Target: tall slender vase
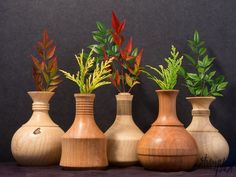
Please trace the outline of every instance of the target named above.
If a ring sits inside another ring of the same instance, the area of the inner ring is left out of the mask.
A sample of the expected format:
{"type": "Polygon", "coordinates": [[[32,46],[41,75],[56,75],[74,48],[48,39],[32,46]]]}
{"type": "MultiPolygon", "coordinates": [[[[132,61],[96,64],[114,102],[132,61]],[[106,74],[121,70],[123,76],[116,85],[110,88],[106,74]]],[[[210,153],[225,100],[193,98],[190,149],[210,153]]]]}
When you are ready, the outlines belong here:
{"type": "Polygon", "coordinates": [[[53,92],[37,91],[27,92],[31,97],[33,101],[32,109],[33,113],[29,121],[16,131],[12,139],[11,144],[11,150],[14,157],[18,164],[22,165],[31,166],[29,165],[40,166],[58,164],[60,159],[61,151],[61,138],[64,133],[62,129],[56,124],[52,121],[48,113],[49,107],[48,103],[50,99],[54,94],[53,92]]]}
{"type": "Polygon", "coordinates": [[[137,143],[141,138],[143,135],[142,131],[137,127],[133,120],[132,115],[132,101],[133,97],[131,94],[127,93],[120,93],[116,95],[117,105],[117,113],[115,121],[111,127],[107,130],[105,134],[108,140],[108,159],[111,164],[124,166],[129,165],[136,164],[138,161],[137,155],[136,153],[137,143]]]}
{"type": "Polygon", "coordinates": [[[158,117],[149,130],[145,134],[139,142],[137,151],[139,159],[142,165],[147,169],[163,171],[175,171],[188,170],[192,168],[196,162],[197,158],[197,147],[196,143],[189,133],[185,129],[182,124],[178,119],[176,113],[176,99],[178,92],[177,90],[157,90],[159,101],[159,112],[158,117]]]}
{"type": "Polygon", "coordinates": [[[106,148],[107,144],[105,136],[101,130],[97,126],[94,119],[94,102],[95,94],[75,94],[76,106],[76,112],[75,119],[72,125],[68,131],[63,135],[62,142],[62,153],[61,157],[60,166],[64,168],[89,169],[103,169],[108,165],[106,148]]]}
{"type": "Polygon", "coordinates": [[[187,97],[187,100],[191,102],[193,108],[192,111],[192,116],[193,116],[191,124],[189,125],[187,129],[197,142],[199,153],[197,165],[205,167],[222,165],[221,164],[227,159],[229,152],[229,147],[227,142],[224,138],[219,132],[211,123],[209,119],[210,113],[209,107],[215,98],[216,97],[187,97]]]}

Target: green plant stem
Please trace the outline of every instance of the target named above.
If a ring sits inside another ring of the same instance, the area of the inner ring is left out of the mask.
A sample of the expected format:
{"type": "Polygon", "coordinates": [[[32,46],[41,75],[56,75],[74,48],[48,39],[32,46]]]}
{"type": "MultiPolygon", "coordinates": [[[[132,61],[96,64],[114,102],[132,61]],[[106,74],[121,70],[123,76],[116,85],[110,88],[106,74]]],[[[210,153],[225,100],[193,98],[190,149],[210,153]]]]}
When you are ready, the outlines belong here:
{"type": "Polygon", "coordinates": [[[206,75],[205,69],[204,68],[203,80],[202,78],[201,89],[201,96],[203,96],[204,88],[206,83],[205,79],[205,75],[206,75]]]}
{"type": "MultiPolygon", "coordinates": [[[[123,92],[125,92],[125,82],[124,77],[125,79],[124,74],[124,70],[122,66],[122,74],[123,78],[122,76],[122,82],[123,92]]],[[[122,61],[122,63],[123,63],[123,62],[122,61]]]]}
{"type": "Polygon", "coordinates": [[[117,86],[116,87],[116,88],[118,92],[122,92],[117,86]]]}
{"type": "MultiPolygon", "coordinates": [[[[112,70],[114,70],[115,66],[114,68],[114,63],[112,61],[111,66],[112,66],[112,70]]],[[[119,93],[120,92],[121,92],[119,88],[118,88],[116,84],[115,87],[119,93]]]]}
{"type": "MultiPolygon", "coordinates": [[[[133,87],[129,87],[131,88],[128,90],[128,93],[130,93],[133,87]]],[[[130,74],[129,75],[130,77],[130,74]]]]}

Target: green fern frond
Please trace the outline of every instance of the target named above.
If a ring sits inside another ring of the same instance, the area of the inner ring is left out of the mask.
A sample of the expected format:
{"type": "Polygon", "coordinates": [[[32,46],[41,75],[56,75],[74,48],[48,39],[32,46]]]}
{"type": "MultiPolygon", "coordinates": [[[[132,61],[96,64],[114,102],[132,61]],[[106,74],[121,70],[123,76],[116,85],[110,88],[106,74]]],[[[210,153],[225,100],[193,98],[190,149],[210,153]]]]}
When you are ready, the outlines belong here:
{"type": "Polygon", "coordinates": [[[149,65],[146,65],[146,68],[147,67],[153,71],[158,75],[159,75],[160,79],[148,72],[143,70],[142,72],[146,74],[148,78],[154,81],[161,89],[165,90],[169,90],[174,88],[177,82],[177,76],[182,64],[183,56],[179,57],[179,53],[176,48],[172,45],[171,48],[170,54],[171,56],[167,58],[165,58],[165,60],[167,64],[167,68],[165,68],[161,65],[157,66],[160,68],[153,67],[149,65]]]}
{"type": "Polygon", "coordinates": [[[92,49],[88,55],[84,53],[84,49],[80,54],[74,56],[76,57],[77,63],[79,67],[79,71],[77,73],[75,77],[75,75],[63,70],[59,70],[65,75],[65,77],[74,82],[79,86],[80,92],[81,93],[91,93],[96,89],[99,87],[112,83],[108,81],[104,81],[107,79],[111,76],[110,71],[111,73],[110,67],[112,60],[112,59],[104,61],[103,60],[100,64],[96,64],[96,68],[92,71],[92,67],[93,69],[95,64],[95,58],[91,56],[93,55],[94,49],[92,49]]]}

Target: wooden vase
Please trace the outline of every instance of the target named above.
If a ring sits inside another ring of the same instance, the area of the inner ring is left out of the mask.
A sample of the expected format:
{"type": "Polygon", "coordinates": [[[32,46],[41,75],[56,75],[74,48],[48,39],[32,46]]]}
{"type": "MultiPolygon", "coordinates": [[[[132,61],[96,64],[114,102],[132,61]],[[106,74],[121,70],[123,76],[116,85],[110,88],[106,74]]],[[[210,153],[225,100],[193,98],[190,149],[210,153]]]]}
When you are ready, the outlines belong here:
{"type": "Polygon", "coordinates": [[[53,122],[48,113],[49,107],[48,103],[50,99],[54,94],[53,92],[39,91],[33,91],[28,93],[31,97],[33,101],[32,109],[33,113],[31,117],[28,122],[21,126],[15,133],[12,139],[11,144],[11,150],[14,157],[18,164],[28,166],[43,166],[57,164],[59,163],[61,152],[61,138],[64,132],[58,125],[53,122]]]}
{"type": "Polygon", "coordinates": [[[198,152],[196,143],[192,137],[185,129],[182,123],[178,119],[176,113],[176,98],[179,90],[156,90],[159,100],[159,112],[158,117],[149,130],[145,134],[139,142],[138,145],[137,151],[139,159],[142,165],[147,169],[162,171],[175,171],[188,170],[192,168],[196,162],[198,152]]]}
{"type": "Polygon", "coordinates": [[[97,126],[94,119],[94,102],[95,94],[75,94],[76,106],[76,112],[75,119],[72,125],[68,131],[63,135],[62,140],[62,153],[61,157],[60,166],[65,169],[71,169],[69,168],[80,169],[104,169],[108,165],[106,148],[107,144],[105,136],[101,130],[97,126]]]}
{"type": "Polygon", "coordinates": [[[227,158],[229,153],[229,147],[227,142],[225,139],[219,132],[211,123],[209,119],[210,113],[209,107],[215,98],[216,97],[187,97],[187,100],[191,102],[193,108],[192,111],[192,121],[190,125],[189,125],[187,129],[189,132],[194,138],[197,143],[199,151],[199,154],[197,164],[198,166],[205,167],[218,166],[222,164],[227,158]]]}
{"type": "Polygon", "coordinates": [[[136,150],[137,146],[137,142],[140,140],[143,135],[143,133],[136,125],[133,120],[132,115],[132,101],[133,97],[131,94],[127,93],[120,93],[116,95],[117,105],[117,113],[115,121],[111,127],[107,130],[105,134],[107,138],[108,142],[108,157],[109,163],[113,164],[114,165],[124,166],[136,164],[138,161],[136,150]]]}

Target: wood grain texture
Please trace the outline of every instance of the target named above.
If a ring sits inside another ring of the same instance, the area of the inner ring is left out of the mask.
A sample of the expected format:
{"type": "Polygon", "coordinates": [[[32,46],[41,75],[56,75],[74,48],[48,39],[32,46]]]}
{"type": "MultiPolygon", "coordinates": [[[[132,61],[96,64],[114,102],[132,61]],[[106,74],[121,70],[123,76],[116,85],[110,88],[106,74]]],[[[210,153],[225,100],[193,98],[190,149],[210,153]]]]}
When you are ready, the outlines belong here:
{"type": "Polygon", "coordinates": [[[189,133],[185,130],[182,123],[178,119],[176,113],[176,99],[178,92],[177,90],[158,90],[157,92],[159,100],[159,112],[158,117],[149,130],[145,134],[139,142],[138,145],[137,151],[139,159],[142,165],[147,169],[163,171],[175,171],[188,170],[192,168],[196,162],[198,152],[196,143],[189,133]]]}
{"type": "Polygon", "coordinates": [[[111,127],[107,130],[105,134],[107,138],[108,142],[108,157],[109,163],[120,166],[124,166],[136,164],[138,162],[138,158],[136,152],[137,144],[143,135],[143,133],[136,125],[133,120],[132,115],[132,100],[133,96],[131,94],[127,93],[120,93],[116,95],[117,105],[117,113],[115,121],[111,127]]]}
{"type": "Polygon", "coordinates": [[[48,113],[49,107],[48,103],[50,99],[54,93],[52,92],[39,92],[36,91],[27,93],[32,97],[33,103],[32,110],[33,108],[33,113],[29,121],[16,131],[12,139],[11,146],[11,150],[14,157],[18,164],[28,166],[32,165],[33,166],[41,166],[57,164],[59,163],[61,152],[61,138],[64,132],[58,125],[53,122],[48,113]]]}
{"type": "Polygon", "coordinates": [[[63,135],[62,142],[62,153],[61,157],[60,166],[64,168],[89,169],[103,169],[108,165],[106,148],[107,144],[105,136],[95,123],[93,110],[95,94],[75,94],[76,104],[76,114],[75,119],[70,129],[63,135]]]}
{"type": "Polygon", "coordinates": [[[218,166],[222,164],[227,158],[229,153],[229,147],[227,142],[225,139],[219,132],[211,123],[209,118],[210,114],[209,106],[213,101],[216,97],[187,97],[187,100],[191,102],[193,108],[192,112],[192,116],[193,116],[191,124],[189,125],[187,129],[194,138],[198,146],[199,152],[199,154],[197,164],[199,166],[207,167],[214,166],[218,166]]]}

